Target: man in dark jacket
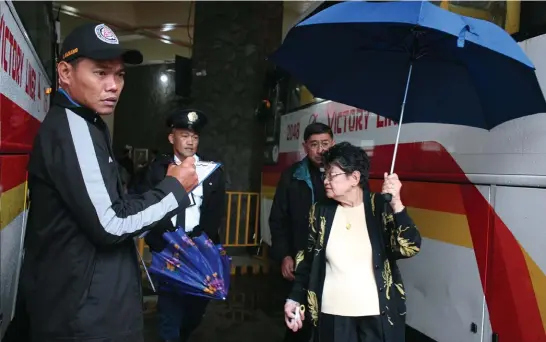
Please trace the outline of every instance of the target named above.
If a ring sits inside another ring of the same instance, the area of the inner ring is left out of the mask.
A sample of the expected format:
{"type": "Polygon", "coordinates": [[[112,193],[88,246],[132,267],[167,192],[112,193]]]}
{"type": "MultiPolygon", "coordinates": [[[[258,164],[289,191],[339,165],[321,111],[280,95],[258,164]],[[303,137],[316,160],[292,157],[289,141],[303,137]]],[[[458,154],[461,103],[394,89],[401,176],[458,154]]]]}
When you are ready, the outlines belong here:
{"type": "MultiPolygon", "coordinates": [[[[194,190],[189,194],[193,205],[177,215],[176,219],[166,219],[161,222],[165,230],[172,230],[179,226],[191,237],[197,236],[203,232],[216,244],[220,244],[219,230],[226,212],[225,205],[225,181],[222,168],[218,168],[194,190]]],[[[167,125],[170,130],[168,138],[173,147],[173,154],[160,156],[150,164],[140,184],[134,184],[133,192],[139,193],[153,187],[164,180],[168,165],[174,161],[177,163],[193,157],[197,162],[201,158],[196,154],[199,144],[200,134],[207,122],[207,118],[200,110],[177,110],[167,119],[167,125]]],[[[167,292],[162,292],[160,288],[158,295],[159,333],[162,341],[171,342],[187,342],[190,335],[199,325],[205,312],[209,300],[202,297],[188,295],[182,296],[167,292]]],[[[159,252],[163,250],[167,243],[163,238],[161,229],[147,234],[145,240],[152,251],[159,252]]]]}
{"type": "Polygon", "coordinates": [[[142,60],[141,52],[122,50],[113,31],[104,24],[87,24],[75,29],[64,41],[57,69],[60,87],[35,139],[28,167],[31,204],[26,232],[24,262],[21,282],[30,322],[30,334],[33,342],[59,342],[64,341],[93,342],[143,342],[143,317],[141,275],[134,237],[146,231],[162,228],[155,224],[162,219],[174,216],[189,205],[188,193],[197,185],[197,176],[191,160],[179,166],[171,165],[164,180],[155,187],[137,198],[128,198],[124,195],[107,126],[100,116],[112,114],[124,84],[124,64],[140,64],[142,60]]]}
{"type": "MultiPolygon", "coordinates": [[[[286,295],[290,290],[294,276],[294,258],[298,250],[306,249],[308,234],[308,216],[311,205],[326,196],[323,181],[323,171],[321,167],[321,154],[334,144],[333,134],[330,127],[322,123],[312,123],[305,128],[303,146],[307,156],[302,160],[294,164],[283,172],[278,183],[270,213],[269,222],[272,238],[272,244],[271,253],[274,258],[281,263],[282,276],[287,282],[286,295]]],[[[311,336],[311,330],[308,325],[304,323],[304,328],[295,333],[287,329],[284,341],[297,341],[308,342],[311,336]]]]}

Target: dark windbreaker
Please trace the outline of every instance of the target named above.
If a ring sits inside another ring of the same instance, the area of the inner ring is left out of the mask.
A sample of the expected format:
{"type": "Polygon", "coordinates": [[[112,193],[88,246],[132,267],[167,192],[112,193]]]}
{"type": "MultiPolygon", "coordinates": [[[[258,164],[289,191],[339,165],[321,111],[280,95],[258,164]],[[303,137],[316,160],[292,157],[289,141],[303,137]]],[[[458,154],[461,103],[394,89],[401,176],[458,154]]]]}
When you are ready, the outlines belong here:
{"type": "Polygon", "coordinates": [[[190,205],[187,193],[175,178],[167,177],[154,188],[139,196],[128,197],[124,195],[107,127],[102,119],[89,109],[77,106],[60,92],[41,126],[35,140],[29,163],[30,208],[26,233],[22,286],[31,325],[32,342],[78,341],[83,342],[142,342],[143,324],[141,278],[138,258],[133,237],[147,230],[154,229],[155,223],[167,216],[171,217],[190,205]]]}

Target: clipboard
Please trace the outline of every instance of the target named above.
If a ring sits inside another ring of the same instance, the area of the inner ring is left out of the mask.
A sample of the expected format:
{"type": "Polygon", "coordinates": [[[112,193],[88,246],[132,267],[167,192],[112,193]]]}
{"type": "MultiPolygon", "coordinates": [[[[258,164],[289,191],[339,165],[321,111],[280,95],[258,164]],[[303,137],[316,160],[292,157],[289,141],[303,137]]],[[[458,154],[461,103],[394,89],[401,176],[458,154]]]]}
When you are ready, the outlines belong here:
{"type": "MultiPolygon", "coordinates": [[[[199,186],[215,171],[222,165],[222,163],[209,161],[202,161],[200,160],[195,162],[197,176],[198,178],[198,182],[196,186],[188,193],[190,200],[190,206],[195,205],[195,202],[193,198],[193,191],[199,186]]],[[[138,237],[140,238],[144,238],[148,232],[147,230],[138,237]]]]}
{"type": "Polygon", "coordinates": [[[218,162],[206,161],[198,161],[195,163],[196,169],[196,171],[198,179],[198,183],[190,192],[190,193],[196,188],[202,184],[204,180],[205,180],[215,171],[219,168],[222,164],[218,162]]]}

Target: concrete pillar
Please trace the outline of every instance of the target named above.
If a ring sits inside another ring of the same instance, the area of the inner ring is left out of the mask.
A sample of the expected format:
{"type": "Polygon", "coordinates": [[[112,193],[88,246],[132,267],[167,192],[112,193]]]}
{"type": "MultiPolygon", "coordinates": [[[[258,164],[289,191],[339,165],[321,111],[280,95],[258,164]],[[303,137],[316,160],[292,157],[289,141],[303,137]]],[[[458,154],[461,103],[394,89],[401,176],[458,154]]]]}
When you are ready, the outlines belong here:
{"type": "Polygon", "coordinates": [[[197,1],[195,7],[195,22],[192,58],[196,71],[206,70],[206,76],[193,76],[192,96],[195,99],[191,106],[205,111],[208,115],[209,123],[200,140],[201,153],[224,162],[228,177],[228,190],[259,191],[260,186],[264,139],[263,125],[254,119],[254,109],[263,95],[263,83],[267,65],[266,56],[280,45],[282,37],[283,2],[233,2],[221,1],[217,2],[197,1]]]}
{"type": "Polygon", "coordinates": [[[174,107],[176,103],[174,79],[169,71],[174,68],[174,64],[155,64],[153,65],[145,65],[128,68],[125,80],[125,86],[121,94],[119,103],[113,116],[114,122],[113,146],[116,153],[120,153],[126,145],[130,145],[137,149],[144,148],[151,150],[156,148],[161,152],[172,152],[172,147],[167,139],[168,131],[165,125],[166,117],[174,107]],[[167,82],[161,82],[161,75],[167,75],[167,82]]]}

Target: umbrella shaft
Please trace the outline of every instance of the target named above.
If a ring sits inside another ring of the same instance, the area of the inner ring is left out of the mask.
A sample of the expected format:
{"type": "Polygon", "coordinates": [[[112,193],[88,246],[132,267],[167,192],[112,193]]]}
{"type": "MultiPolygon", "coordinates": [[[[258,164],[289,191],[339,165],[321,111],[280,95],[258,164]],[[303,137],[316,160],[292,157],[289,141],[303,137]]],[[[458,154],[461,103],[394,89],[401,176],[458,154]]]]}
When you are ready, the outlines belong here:
{"type": "Polygon", "coordinates": [[[152,280],[145,263],[136,243],[135,241],[135,245],[139,260],[145,272],[150,285],[154,293],[156,290],[152,280]]]}
{"type": "Polygon", "coordinates": [[[397,153],[398,148],[401,129],[403,121],[403,118],[406,101],[412,73],[413,63],[411,62],[410,64],[405,91],[404,94],[403,101],[401,107],[401,111],[398,126],[393,155],[390,172],[390,174],[393,174],[397,153]]]}

